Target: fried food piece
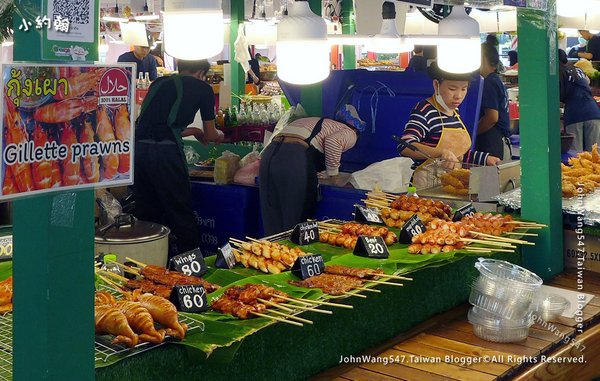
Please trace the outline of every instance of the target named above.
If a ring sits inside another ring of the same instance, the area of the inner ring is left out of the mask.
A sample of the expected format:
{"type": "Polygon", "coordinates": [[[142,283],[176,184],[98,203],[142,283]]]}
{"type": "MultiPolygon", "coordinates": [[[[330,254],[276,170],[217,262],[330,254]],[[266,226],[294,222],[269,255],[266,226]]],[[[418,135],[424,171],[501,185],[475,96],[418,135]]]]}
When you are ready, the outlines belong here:
{"type": "Polygon", "coordinates": [[[125,315],[115,307],[107,305],[97,305],[95,308],[95,331],[99,334],[111,334],[116,336],[112,343],[117,344],[122,343],[131,348],[138,344],[139,340],[138,335],[134,333],[129,325],[125,315]]]}
{"type": "Polygon", "coordinates": [[[455,188],[464,188],[464,186],[462,182],[457,178],[453,176],[450,172],[449,172],[442,174],[440,177],[441,182],[443,186],[449,185],[455,188]]]}
{"type": "Polygon", "coordinates": [[[464,188],[459,188],[461,189],[451,186],[453,185],[447,185],[442,187],[442,190],[447,193],[462,195],[467,195],[469,194],[469,190],[464,188]]]}
{"type": "Polygon", "coordinates": [[[592,147],[591,158],[592,162],[596,163],[600,163],[600,154],[598,150],[598,144],[595,143],[592,147]]]}

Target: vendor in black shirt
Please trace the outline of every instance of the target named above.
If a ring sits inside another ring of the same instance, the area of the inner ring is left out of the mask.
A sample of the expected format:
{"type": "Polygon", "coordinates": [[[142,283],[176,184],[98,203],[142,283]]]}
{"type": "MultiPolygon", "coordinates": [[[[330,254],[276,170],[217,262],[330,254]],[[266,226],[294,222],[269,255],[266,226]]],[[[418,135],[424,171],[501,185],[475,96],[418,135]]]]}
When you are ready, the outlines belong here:
{"type": "Polygon", "coordinates": [[[580,50],[578,53],[578,57],[587,59],[591,61],[600,61],[600,35],[596,34],[596,35],[592,34],[589,30],[579,30],[580,35],[587,41],[587,46],[585,52],[580,50]]]}
{"type": "Polygon", "coordinates": [[[421,72],[427,73],[427,59],[428,58],[424,57],[423,46],[415,46],[413,51],[413,55],[406,70],[408,71],[421,72]]]}
{"type": "Polygon", "coordinates": [[[124,53],[119,56],[117,60],[119,62],[129,62],[136,63],[137,69],[137,73],[149,73],[149,77],[150,81],[154,81],[157,77],[157,61],[154,55],[149,54],[150,50],[149,46],[139,46],[135,45],[133,51],[124,53]]]}
{"type": "Polygon", "coordinates": [[[179,74],[159,78],[153,82],[141,107],[141,111],[136,123],[136,141],[134,167],[135,178],[134,185],[134,193],[136,205],[136,215],[139,219],[166,225],[177,238],[177,248],[180,253],[196,248],[200,245],[200,235],[192,205],[192,197],[186,161],[184,156],[182,136],[193,136],[201,142],[221,142],[224,134],[215,128],[214,93],[212,87],[203,80],[210,66],[206,60],[194,61],[178,60],[179,74]],[[202,113],[203,129],[189,128],[198,109],[202,113]]]}
{"type": "Polygon", "coordinates": [[[484,83],[480,113],[480,118],[478,123],[475,149],[478,151],[486,152],[503,160],[511,160],[510,142],[508,138],[510,136],[509,127],[509,121],[508,98],[507,91],[502,81],[496,72],[499,61],[499,55],[495,46],[487,43],[482,43],[482,63],[480,69],[480,73],[484,78],[484,83]]]}

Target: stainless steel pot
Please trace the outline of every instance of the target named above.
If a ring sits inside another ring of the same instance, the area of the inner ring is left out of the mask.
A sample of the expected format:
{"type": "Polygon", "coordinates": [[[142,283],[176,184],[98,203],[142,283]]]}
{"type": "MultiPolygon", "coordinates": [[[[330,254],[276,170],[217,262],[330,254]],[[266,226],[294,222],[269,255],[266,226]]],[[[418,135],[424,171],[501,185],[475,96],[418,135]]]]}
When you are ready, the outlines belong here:
{"type": "Polygon", "coordinates": [[[168,238],[170,231],[167,227],[155,223],[137,220],[136,218],[128,214],[118,215],[114,223],[101,228],[96,228],[95,239],[95,255],[113,253],[117,255],[118,262],[122,263],[126,262],[126,257],[130,257],[146,264],[152,264],[165,267],[167,265],[168,253],[168,238]]]}

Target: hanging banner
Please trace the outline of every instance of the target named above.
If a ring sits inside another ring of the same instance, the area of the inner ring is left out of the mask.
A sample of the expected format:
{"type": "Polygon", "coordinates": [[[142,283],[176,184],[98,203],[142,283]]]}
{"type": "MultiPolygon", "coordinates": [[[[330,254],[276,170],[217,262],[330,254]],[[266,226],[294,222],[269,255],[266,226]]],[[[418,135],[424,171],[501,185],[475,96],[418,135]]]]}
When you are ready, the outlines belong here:
{"type": "Polygon", "coordinates": [[[82,61],[93,62],[98,60],[98,45],[99,1],[46,0],[45,14],[36,18],[36,28],[43,29],[42,52],[42,59],[47,60],[72,61],[82,61]]]}
{"type": "Polygon", "coordinates": [[[58,190],[133,184],[134,85],[132,79],[133,64],[88,65],[8,64],[1,66],[3,103],[2,114],[2,134],[0,138],[2,187],[0,200],[58,190]]]}

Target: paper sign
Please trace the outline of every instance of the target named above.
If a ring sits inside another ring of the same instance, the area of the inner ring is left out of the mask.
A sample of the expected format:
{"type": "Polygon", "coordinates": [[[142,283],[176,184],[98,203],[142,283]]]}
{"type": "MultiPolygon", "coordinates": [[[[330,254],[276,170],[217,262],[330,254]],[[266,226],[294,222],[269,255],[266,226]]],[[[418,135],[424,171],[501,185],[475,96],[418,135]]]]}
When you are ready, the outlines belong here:
{"type": "Polygon", "coordinates": [[[133,136],[134,130],[133,107],[135,86],[132,86],[132,76],[133,64],[101,65],[64,65],[8,64],[2,66],[4,103],[2,122],[3,133],[0,140],[2,166],[1,171],[2,187],[0,199],[6,199],[46,192],[72,189],[133,184],[133,136]]]}

